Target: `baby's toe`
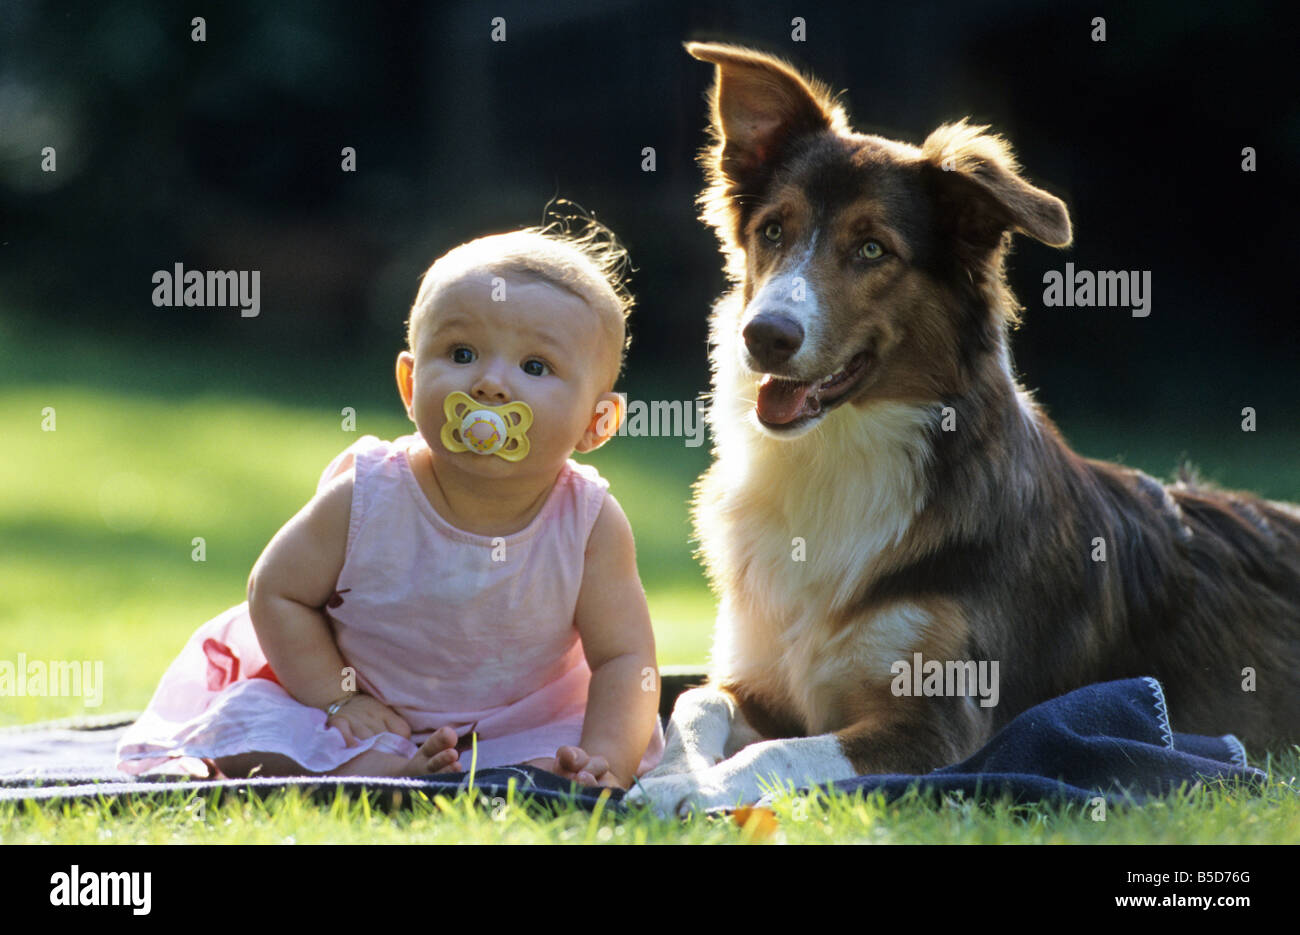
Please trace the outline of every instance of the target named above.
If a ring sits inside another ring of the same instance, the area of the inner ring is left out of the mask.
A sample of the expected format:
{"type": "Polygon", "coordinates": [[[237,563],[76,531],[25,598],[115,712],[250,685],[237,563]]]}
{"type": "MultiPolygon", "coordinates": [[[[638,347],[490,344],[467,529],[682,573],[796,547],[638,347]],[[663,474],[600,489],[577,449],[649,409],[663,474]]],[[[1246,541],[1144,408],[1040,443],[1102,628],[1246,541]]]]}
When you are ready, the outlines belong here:
{"type": "Polygon", "coordinates": [[[454,748],[442,751],[429,760],[428,772],[432,773],[453,772],[462,772],[457,752],[454,748]]]}
{"type": "Polygon", "coordinates": [[[585,769],[590,758],[581,748],[573,746],[563,746],[557,752],[557,764],[562,771],[575,774],[585,769]]]}
{"type": "Polygon", "coordinates": [[[422,748],[406,765],[401,774],[412,776],[423,776],[436,773],[461,771],[458,758],[458,752],[454,749],[445,749],[432,754],[426,754],[422,748]]]}
{"type": "Polygon", "coordinates": [[[446,750],[454,749],[458,739],[454,730],[449,727],[443,727],[433,733],[419,748],[419,753],[427,757],[432,757],[446,750]]]}

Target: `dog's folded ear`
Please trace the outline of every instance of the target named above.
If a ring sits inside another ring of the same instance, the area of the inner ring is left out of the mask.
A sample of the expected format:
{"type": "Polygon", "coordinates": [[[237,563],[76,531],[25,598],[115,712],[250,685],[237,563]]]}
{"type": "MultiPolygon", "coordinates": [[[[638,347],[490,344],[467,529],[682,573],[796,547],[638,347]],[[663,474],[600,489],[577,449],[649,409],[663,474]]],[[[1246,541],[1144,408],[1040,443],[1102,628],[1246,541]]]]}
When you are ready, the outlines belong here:
{"type": "Polygon", "coordinates": [[[1016,230],[1052,246],[1067,246],[1073,238],[1067,208],[1060,199],[1029,184],[1019,174],[1019,168],[1005,140],[987,132],[988,127],[971,125],[963,120],[937,128],[922,145],[922,157],[942,175],[941,184],[955,203],[951,208],[952,219],[963,226],[965,235],[993,243],[1004,229],[1016,230]]]}
{"type": "Polygon", "coordinates": [[[713,159],[708,167],[731,183],[731,194],[757,191],[788,144],[805,135],[829,129],[847,129],[842,109],[833,103],[826,89],[817,82],[803,78],[791,66],[767,54],[733,45],[691,42],[684,47],[693,57],[716,65],[716,79],[710,94],[711,125],[718,145],[707,158],[713,159]]]}

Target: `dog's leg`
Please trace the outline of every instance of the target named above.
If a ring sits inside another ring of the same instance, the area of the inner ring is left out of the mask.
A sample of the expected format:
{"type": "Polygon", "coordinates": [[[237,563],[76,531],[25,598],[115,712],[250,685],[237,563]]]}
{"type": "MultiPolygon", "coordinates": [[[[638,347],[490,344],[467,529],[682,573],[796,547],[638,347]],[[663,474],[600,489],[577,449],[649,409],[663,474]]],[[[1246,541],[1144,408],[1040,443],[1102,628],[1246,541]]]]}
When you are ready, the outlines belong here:
{"type": "Polygon", "coordinates": [[[666,735],[665,754],[659,765],[640,778],[626,798],[626,802],[648,801],[657,812],[665,816],[676,814],[680,803],[700,786],[697,778],[734,755],[738,751],[763,739],[762,735],[751,725],[743,712],[743,705],[729,692],[709,685],[684,691],[675,704],[666,735]]]}
{"type": "Polygon", "coordinates": [[[625,801],[647,801],[660,816],[682,815],[692,810],[755,800],[766,791],[760,782],[782,776],[802,784],[855,775],[852,766],[839,750],[840,741],[833,735],[767,741],[745,716],[745,704],[728,691],[708,686],[684,692],[675,705],[666,741],[665,757],[659,766],[640,779],[625,801]]]}
{"type": "Polygon", "coordinates": [[[646,800],[658,814],[666,816],[687,814],[693,811],[755,802],[774,786],[783,787],[791,781],[800,786],[857,776],[857,771],[844,753],[840,738],[833,733],[821,736],[762,741],[747,745],[735,755],[704,770],[688,774],[666,775],[642,780],[625,801],[646,800]]]}
{"type": "Polygon", "coordinates": [[[992,718],[970,698],[943,698],[907,706],[893,721],[883,724],[875,717],[828,735],[804,738],[770,740],[753,744],[699,776],[698,788],[676,803],[677,812],[752,803],[761,799],[769,789],[808,786],[870,774],[924,775],[932,769],[964,759],[987,738],[992,718]]]}
{"type": "Polygon", "coordinates": [[[671,716],[665,740],[665,752],[660,764],[647,773],[648,777],[702,772],[722,760],[728,753],[730,737],[734,727],[741,727],[744,734],[753,732],[738,714],[736,701],[731,695],[711,685],[706,685],[686,690],[678,697],[671,716]]]}
{"type": "Polygon", "coordinates": [[[986,710],[974,705],[971,698],[910,699],[885,719],[879,714],[829,735],[760,741],[744,747],[735,755],[695,773],[663,776],[650,780],[633,800],[646,799],[659,814],[669,815],[756,802],[772,788],[813,785],[868,774],[894,773],[919,775],[966,757],[987,738],[992,720],[986,710]]]}

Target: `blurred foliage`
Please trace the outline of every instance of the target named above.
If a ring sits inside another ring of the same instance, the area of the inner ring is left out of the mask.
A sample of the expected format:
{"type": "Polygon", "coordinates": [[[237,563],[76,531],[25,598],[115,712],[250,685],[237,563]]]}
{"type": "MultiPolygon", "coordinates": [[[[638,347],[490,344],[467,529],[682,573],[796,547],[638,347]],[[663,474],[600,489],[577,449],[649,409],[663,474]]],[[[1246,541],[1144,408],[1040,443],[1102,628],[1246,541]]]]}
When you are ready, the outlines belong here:
{"type": "Polygon", "coordinates": [[[552,195],[571,198],[612,226],[630,246],[638,301],[630,370],[670,360],[689,386],[705,386],[705,316],[724,285],[716,242],[694,216],[710,69],[680,49],[687,38],[730,39],[777,52],[843,90],[856,128],[917,141],[938,123],[968,114],[1011,138],[1031,179],[1064,196],[1072,211],[1077,241],[1067,254],[1022,241],[1009,267],[1027,319],[1016,343],[1017,363],[1054,404],[1122,417],[1196,406],[1210,398],[1292,406],[1300,332],[1290,282],[1298,235],[1281,205],[1295,204],[1300,166],[1300,111],[1282,2],[1192,6],[1172,0],[1131,5],[1032,2],[820,5],[805,12],[807,42],[790,41],[791,12],[783,4],[628,0],[598,3],[230,2],[206,12],[206,41],[191,41],[193,11],[157,0],[99,3],[4,0],[0,26],[0,289],[6,315],[22,312],[75,329],[261,347],[291,353],[391,352],[424,267],[448,247],[485,232],[536,223],[552,195]],[[1041,275],[1069,260],[1081,269],[1145,269],[1154,273],[1153,315],[1133,320],[1124,309],[1043,309],[1041,275]],[[259,269],[263,314],[246,321],[230,310],[153,308],[150,276],[178,261],[193,269],[259,269]],[[1257,149],[1259,171],[1240,172],[1240,150],[1257,149]],[[1096,15],[1108,18],[1105,43],[1089,38],[1096,15]],[[57,172],[40,171],[45,146],[56,148],[57,172]],[[357,172],[340,170],[345,145],[357,151],[357,172]],[[505,17],[506,42],[490,41],[494,16],[505,17]],[[655,148],[656,170],[641,170],[646,146],[655,148]]]}

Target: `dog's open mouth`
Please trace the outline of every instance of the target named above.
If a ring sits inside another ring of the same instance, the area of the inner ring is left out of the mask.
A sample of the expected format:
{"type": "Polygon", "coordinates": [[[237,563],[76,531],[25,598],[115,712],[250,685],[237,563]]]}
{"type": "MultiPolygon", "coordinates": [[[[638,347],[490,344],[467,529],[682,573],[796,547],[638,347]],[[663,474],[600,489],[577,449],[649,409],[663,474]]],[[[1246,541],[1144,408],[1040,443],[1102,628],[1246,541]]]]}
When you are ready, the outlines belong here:
{"type": "Polygon", "coordinates": [[[769,374],[765,375],[758,388],[756,409],[759,420],[769,427],[789,427],[820,415],[846,396],[857,384],[867,369],[868,353],[864,351],[857,354],[841,369],[818,381],[799,382],[769,374]]]}

